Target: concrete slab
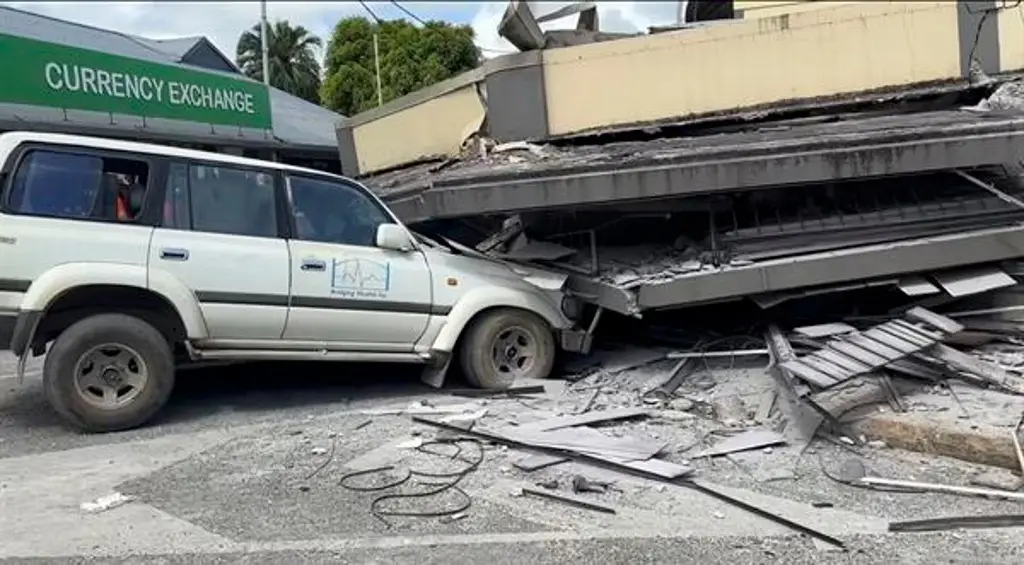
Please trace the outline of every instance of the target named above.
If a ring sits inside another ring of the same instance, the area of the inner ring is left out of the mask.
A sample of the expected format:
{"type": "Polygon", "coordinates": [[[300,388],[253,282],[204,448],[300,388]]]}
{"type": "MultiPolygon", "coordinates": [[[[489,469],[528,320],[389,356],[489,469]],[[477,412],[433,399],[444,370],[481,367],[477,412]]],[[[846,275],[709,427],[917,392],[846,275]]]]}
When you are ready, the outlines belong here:
{"type": "Polygon", "coordinates": [[[903,397],[911,410],[905,413],[896,413],[883,406],[872,407],[868,413],[851,414],[853,430],[869,439],[883,441],[889,446],[926,454],[950,457],[973,463],[1002,467],[1019,473],[1020,469],[1011,438],[1012,429],[1024,410],[1024,398],[964,385],[954,385],[955,395],[940,389],[928,389],[903,397]]]}
{"type": "Polygon", "coordinates": [[[397,215],[409,224],[432,219],[593,205],[775,186],[902,174],[1014,162],[1024,150],[1024,137],[1019,131],[1022,118],[1009,116],[980,116],[966,112],[939,111],[785,127],[749,132],[547,149],[537,160],[466,159],[442,168],[433,164],[410,168],[369,179],[367,183],[388,202],[397,215]]]}

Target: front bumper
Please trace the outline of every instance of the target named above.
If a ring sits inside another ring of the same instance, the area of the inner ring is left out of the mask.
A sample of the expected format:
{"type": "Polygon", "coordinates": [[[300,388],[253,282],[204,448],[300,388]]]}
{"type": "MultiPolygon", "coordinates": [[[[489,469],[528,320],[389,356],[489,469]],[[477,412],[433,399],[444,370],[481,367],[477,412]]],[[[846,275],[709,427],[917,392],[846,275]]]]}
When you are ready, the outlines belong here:
{"type": "Polygon", "coordinates": [[[582,329],[573,328],[559,330],[559,335],[561,347],[564,351],[583,354],[589,354],[591,347],[593,338],[591,332],[582,329]]]}

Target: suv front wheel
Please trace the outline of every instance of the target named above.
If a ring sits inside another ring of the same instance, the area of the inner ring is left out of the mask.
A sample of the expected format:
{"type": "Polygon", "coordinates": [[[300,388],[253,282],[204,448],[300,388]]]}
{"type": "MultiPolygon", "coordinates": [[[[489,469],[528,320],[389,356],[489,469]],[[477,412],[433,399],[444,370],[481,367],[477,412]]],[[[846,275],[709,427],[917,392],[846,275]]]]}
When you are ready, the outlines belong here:
{"type": "Polygon", "coordinates": [[[546,322],[533,313],[516,309],[501,309],[485,313],[468,327],[460,353],[463,372],[468,382],[478,388],[497,390],[508,389],[517,380],[546,378],[550,375],[556,355],[556,346],[552,332],[546,322]]]}
{"type": "Polygon", "coordinates": [[[48,353],[44,367],[44,385],[46,395],[53,408],[69,423],[88,432],[112,432],[137,427],[153,417],[166,403],[173,387],[175,376],[174,358],[170,345],[162,334],[150,324],[138,318],[123,314],[100,314],[83,319],[71,325],[60,334],[48,353]]]}

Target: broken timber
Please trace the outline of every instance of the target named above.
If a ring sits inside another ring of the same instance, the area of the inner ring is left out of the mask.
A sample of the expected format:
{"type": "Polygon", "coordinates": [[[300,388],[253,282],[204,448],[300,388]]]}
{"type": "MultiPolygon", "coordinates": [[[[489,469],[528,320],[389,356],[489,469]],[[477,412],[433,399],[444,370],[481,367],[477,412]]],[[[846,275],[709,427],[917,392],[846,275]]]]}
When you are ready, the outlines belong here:
{"type": "Polygon", "coordinates": [[[858,376],[874,371],[926,350],[930,353],[950,348],[938,343],[949,335],[962,330],[963,326],[952,320],[918,307],[907,312],[906,316],[917,324],[905,320],[895,319],[875,326],[865,331],[836,336],[825,343],[825,347],[808,355],[783,362],[781,367],[818,388],[827,389],[858,376]]]}

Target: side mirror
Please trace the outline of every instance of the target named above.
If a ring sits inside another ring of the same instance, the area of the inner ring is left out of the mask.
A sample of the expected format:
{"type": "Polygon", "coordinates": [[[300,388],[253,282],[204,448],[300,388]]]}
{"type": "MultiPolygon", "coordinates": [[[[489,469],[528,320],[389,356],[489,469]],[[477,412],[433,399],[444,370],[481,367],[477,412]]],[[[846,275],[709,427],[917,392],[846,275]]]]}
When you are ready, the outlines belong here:
{"type": "Polygon", "coordinates": [[[376,246],[380,248],[385,249],[403,252],[410,252],[413,248],[412,242],[408,233],[402,226],[390,223],[386,223],[378,226],[376,236],[376,246]]]}

